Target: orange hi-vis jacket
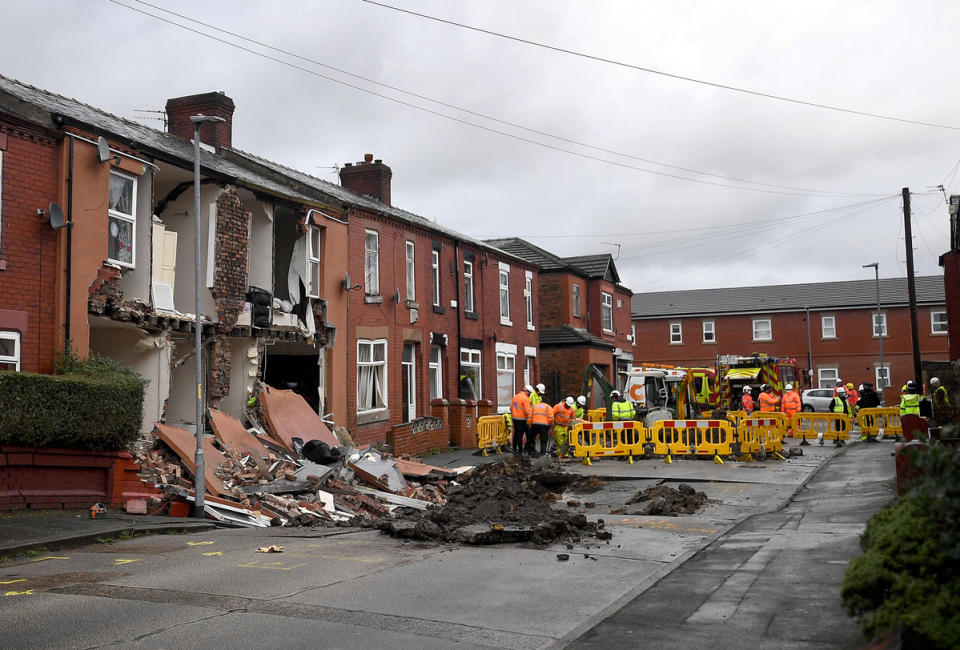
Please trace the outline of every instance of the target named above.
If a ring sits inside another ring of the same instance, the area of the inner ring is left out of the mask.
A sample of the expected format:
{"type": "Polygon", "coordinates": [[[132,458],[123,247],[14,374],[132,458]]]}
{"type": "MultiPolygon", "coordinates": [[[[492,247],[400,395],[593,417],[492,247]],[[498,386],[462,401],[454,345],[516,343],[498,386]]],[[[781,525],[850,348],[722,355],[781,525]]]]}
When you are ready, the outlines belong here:
{"type": "Polygon", "coordinates": [[[847,399],[848,403],[851,407],[855,407],[859,399],[859,392],[855,389],[849,389],[847,392],[847,399]]]}
{"type": "Polygon", "coordinates": [[[758,398],[761,413],[762,412],[772,412],[776,410],[776,406],[780,399],[771,393],[761,392],[758,398]]]}
{"type": "Polygon", "coordinates": [[[791,416],[795,413],[801,411],[802,407],[801,399],[799,395],[796,391],[791,390],[784,394],[782,402],[782,410],[787,416],[791,416]]]}
{"type": "Polygon", "coordinates": [[[573,408],[566,405],[565,401],[560,401],[554,408],[553,412],[554,420],[554,424],[558,426],[564,426],[569,425],[575,415],[573,408]]]}
{"type": "Polygon", "coordinates": [[[525,391],[519,391],[513,398],[510,408],[510,412],[512,420],[526,420],[529,418],[531,411],[531,406],[529,396],[525,391]]]}
{"type": "Polygon", "coordinates": [[[533,407],[529,420],[530,425],[550,425],[553,420],[553,409],[547,402],[541,402],[533,407]]]}
{"type": "Polygon", "coordinates": [[[754,411],[754,402],[752,398],[749,393],[744,393],[741,400],[742,409],[748,413],[754,411]]]}

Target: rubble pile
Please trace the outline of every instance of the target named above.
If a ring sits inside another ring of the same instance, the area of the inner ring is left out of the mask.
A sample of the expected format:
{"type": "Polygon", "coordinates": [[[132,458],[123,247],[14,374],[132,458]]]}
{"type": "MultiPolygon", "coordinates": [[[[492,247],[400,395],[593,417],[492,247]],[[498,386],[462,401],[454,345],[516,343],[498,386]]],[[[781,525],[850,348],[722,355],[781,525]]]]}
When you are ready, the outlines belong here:
{"type": "Polygon", "coordinates": [[[512,458],[506,461],[477,467],[461,486],[452,488],[447,494],[446,503],[426,510],[379,521],[376,526],[382,531],[398,538],[483,544],[526,541],[541,544],[559,540],[578,542],[582,536],[595,536],[599,525],[587,521],[585,515],[552,508],[551,503],[559,499],[561,491],[576,480],[575,476],[534,467],[529,461],[512,458]]]}
{"type": "Polygon", "coordinates": [[[675,489],[664,485],[652,486],[638,492],[625,502],[627,506],[634,504],[642,504],[639,508],[625,509],[623,514],[641,515],[678,516],[682,514],[691,514],[696,512],[707,503],[707,497],[705,493],[696,491],[689,485],[682,483],[675,489]]]}

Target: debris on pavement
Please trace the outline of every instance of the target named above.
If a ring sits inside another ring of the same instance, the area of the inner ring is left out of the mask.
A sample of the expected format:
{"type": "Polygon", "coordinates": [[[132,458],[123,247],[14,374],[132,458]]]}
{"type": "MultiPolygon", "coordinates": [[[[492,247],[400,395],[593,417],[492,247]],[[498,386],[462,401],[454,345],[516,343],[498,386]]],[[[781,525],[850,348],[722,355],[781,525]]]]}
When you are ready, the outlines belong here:
{"type": "Polygon", "coordinates": [[[269,546],[256,548],[256,552],[261,553],[280,553],[284,551],[284,547],[275,545],[271,545],[269,546]]]}
{"type": "Polygon", "coordinates": [[[683,514],[693,514],[707,503],[707,497],[705,493],[696,491],[689,485],[682,483],[675,489],[665,485],[652,486],[639,491],[626,501],[627,506],[640,503],[644,505],[633,509],[628,508],[624,509],[624,514],[641,515],[677,516],[683,514]]]}

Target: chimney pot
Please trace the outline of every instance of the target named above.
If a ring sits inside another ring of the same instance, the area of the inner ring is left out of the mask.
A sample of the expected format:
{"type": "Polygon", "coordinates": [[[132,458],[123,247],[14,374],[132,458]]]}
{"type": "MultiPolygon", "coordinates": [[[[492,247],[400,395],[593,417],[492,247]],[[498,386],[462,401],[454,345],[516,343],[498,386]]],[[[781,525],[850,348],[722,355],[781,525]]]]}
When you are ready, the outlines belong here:
{"type": "Polygon", "coordinates": [[[199,114],[216,116],[224,118],[226,122],[202,124],[200,128],[200,141],[218,148],[232,146],[232,118],[235,108],[233,100],[222,91],[206,93],[168,99],[165,108],[168,120],[168,132],[184,139],[193,139],[194,125],[190,120],[190,116],[199,114]]]}
{"type": "Polygon", "coordinates": [[[373,159],[373,154],[364,154],[364,160],[367,164],[374,160],[373,159]]]}
{"type": "Polygon", "coordinates": [[[382,164],[382,159],[377,159],[373,161],[377,164],[382,164]]]}
{"type": "Polygon", "coordinates": [[[341,186],[358,194],[371,197],[386,205],[391,205],[391,185],[392,171],[389,166],[385,165],[378,159],[374,166],[372,154],[366,154],[363,160],[352,165],[348,162],[339,172],[341,186]]]}

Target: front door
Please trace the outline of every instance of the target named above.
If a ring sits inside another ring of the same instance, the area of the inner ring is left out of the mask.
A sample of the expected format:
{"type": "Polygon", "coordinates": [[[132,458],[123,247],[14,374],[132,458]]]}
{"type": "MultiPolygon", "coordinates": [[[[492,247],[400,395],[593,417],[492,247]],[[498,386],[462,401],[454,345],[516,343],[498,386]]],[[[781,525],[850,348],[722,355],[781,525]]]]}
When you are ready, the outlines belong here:
{"type": "Polygon", "coordinates": [[[403,348],[401,363],[402,381],[402,421],[407,422],[411,421],[417,417],[416,412],[416,344],[406,343],[403,348]]]}

